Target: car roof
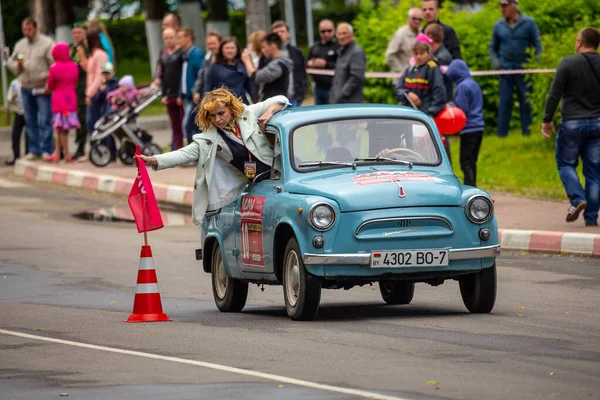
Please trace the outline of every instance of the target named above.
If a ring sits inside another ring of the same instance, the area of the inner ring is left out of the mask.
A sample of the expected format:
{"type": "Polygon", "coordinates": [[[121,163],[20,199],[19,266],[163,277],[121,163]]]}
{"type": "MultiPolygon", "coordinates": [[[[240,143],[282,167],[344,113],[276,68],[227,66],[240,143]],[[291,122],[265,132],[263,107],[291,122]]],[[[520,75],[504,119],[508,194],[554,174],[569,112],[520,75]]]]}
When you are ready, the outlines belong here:
{"type": "Polygon", "coordinates": [[[403,106],[384,104],[337,104],[335,105],[323,105],[317,106],[295,107],[288,108],[275,114],[269,121],[269,125],[273,125],[283,132],[289,131],[295,127],[302,125],[335,119],[354,119],[377,118],[399,118],[418,119],[428,124],[429,117],[422,112],[413,108],[403,106]]]}

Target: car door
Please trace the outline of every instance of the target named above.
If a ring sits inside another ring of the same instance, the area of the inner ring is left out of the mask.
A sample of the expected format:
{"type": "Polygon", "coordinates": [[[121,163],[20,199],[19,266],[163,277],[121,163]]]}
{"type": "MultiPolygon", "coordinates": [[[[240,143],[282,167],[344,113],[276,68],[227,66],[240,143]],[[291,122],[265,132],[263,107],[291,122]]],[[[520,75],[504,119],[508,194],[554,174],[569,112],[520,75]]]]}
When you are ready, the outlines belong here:
{"type": "MultiPolygon", "coordinates": [[[[276,213],[274,208],[276,197],[280,192],[282,179],[280,172],[271,169],[269,178],[256,183],[249,183],[245,190],[236,203],[234,224],[238,228],[236,238],[236,250],[238,266],[245,272],[274,273],[273,260],[273,242],[276,225],[276,213]]],[[[274,165],[281,165],[280,161],[275,161],[274,165]]]]}

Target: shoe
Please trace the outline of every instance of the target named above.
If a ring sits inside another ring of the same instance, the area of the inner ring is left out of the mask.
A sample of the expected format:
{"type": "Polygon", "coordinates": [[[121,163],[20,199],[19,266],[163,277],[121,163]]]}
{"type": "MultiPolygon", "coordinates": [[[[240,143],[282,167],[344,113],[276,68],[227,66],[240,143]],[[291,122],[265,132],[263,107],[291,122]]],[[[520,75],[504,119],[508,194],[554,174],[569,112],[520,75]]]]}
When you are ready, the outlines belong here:
{"type": "Polygon", "coordinates": [[[76,160],[77,159],[84,156],[84,151],[79,149],[73,154],[72,159],[76,160]]]}
{"type": "Polygon", "coordinates": [[[87,162],[89,161],[89,157],[88,155],[84,155],[80,157],[77,160],[77,162],[82,163],[87,162]]]}
{"type": "Polygon", "coordinates": [[[73,159],[71,156],[66,156],[65,161],[67,163],[73,163],[74,160],[73,159]]]}
{"type": "Polygon", "coordinates": [[[15,165],[15,161],[17,160],[13,159],[11,160],[5,160],[4,164],[7,166],[11,166],[15,165]]]}
{"type": "Polygon", "coordinates": [[[596,221],[586,221],[585,224],[585,226],[589,226],[591,227],[598,226],[598,222],[596,221]]]}
{"type": "Polygon", "coordinates": [[[27,153],[23,158],[25,160],[29,161],[33,161],[40,160],[42,156],[31,153],[27,153]]]}
{"type": "Polygon", "coordinates": [[[60,160],[60,155],[56,155],[52,154],[54,155],[48,155],[43,157],[43,161],[51,163],[58,163],[60,160]]]}
{"type": "Polygon", "coordinates": [[[587,205],[587,201],[582,201],[576,206],[570,206],[566,218],[566,222],[572,222],[578,219],[580,213],[585,209],[587,205]]]}

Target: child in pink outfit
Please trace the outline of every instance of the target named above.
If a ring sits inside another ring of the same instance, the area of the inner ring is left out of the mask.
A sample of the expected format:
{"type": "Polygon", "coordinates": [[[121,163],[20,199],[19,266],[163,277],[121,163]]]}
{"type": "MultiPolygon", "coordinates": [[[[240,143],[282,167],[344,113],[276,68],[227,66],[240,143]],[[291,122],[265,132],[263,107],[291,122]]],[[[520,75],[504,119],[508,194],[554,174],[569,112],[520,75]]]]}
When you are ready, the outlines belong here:
{"type": "Polygon", "coordinates": [[[67,44],[62,42],[55,45],[52,51],[52,55],[56,63],[50,67],[47,82],[47,91],[52,92],[51,103],[53,116],[52,122],[55,132],[55,153],[45,157],[44,160],[50,162],[58,162],[62,151],[66,156],[66,162],[72,162],[68,149],[68,133],[70,129],[76,129],[80,127],[80,123],[77,116],[77,104],[76,87],[79,77],[79,73],[78,64],[70,60],[69,48],[67,44]]]}
{"type": "Polygon", "coordinates": [[[107,94],[107,99],[112,105],[113,110],[118,109],[122,104],[129,107],[136,102],[139,92],[135,86],[133,77],[130,75],[125,75],[118,81],[119,88],[112,91],[107,94]]]}

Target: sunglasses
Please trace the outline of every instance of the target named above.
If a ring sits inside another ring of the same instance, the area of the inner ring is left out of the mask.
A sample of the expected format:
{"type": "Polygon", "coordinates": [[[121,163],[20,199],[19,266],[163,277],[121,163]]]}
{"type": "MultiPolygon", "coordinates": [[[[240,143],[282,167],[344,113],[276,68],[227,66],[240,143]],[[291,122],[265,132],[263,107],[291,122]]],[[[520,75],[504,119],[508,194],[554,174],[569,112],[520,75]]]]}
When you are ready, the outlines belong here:
{"type": "Polygon", "coordinates": [[[411,17],[411,20],[418,22],[420,22],[424,19],[416,17],[415,17],[411,17]]]}
{"type": "Polygon", "coordinates": [[[320,30],[320,33],[330,33],[334,31],[331,29],[326,29],[324,30],[320,30]]]}

